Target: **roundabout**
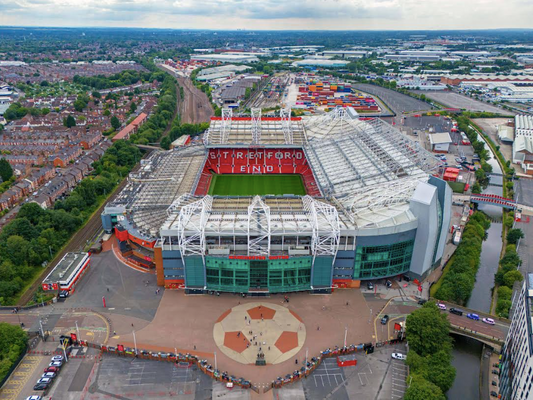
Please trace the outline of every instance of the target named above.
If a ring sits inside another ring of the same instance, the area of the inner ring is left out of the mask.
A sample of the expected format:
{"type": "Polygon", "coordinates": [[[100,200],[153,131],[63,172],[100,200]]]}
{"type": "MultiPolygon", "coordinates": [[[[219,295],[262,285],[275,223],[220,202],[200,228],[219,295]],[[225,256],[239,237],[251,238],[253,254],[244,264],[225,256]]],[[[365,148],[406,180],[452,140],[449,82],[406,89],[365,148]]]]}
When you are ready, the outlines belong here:
{"type": "Polygon", "coordinates": [[[255,364],[258,359],[263,360],[267,364],[277,364],[293,358],[300,350],[305,342],[306,334],[306,328],[301,318],[294,312],[282,306],[271,303],[259,302],[239,305],[224,312],[217,320],[214,326],[213,334],[216,345],[225,355],[242,364],[255,364]]]}

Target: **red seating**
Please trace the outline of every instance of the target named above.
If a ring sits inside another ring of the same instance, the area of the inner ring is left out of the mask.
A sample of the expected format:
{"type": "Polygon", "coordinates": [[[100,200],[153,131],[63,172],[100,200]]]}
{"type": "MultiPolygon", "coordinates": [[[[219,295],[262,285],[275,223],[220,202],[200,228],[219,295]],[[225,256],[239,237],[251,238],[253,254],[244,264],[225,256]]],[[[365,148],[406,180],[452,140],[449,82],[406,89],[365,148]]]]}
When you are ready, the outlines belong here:
{"type": "Polygon", "coordinates": [[[320,196],[320,192],[317,186],[312,172],[302,149],[272,149],[268,148],[262,149],[232,149],[220,148],[210,150],[195,192],[196,195],[205,195],[208,191],[212,173],[221,174],[301,174],[307,193],[313,196],[320,196]]]}

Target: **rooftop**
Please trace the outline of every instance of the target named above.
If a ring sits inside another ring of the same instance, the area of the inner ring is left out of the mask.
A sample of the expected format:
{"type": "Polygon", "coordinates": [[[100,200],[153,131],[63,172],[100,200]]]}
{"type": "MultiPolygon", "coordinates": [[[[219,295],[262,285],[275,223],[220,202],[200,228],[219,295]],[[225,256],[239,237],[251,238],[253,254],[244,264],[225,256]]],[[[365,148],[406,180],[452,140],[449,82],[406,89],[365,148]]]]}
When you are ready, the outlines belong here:
{"type": "Polygon", "coordinates": [[[74,252],[72,253],[66,253],[56,266],[45,279],[42,283],[46,283],[50,284],[55,283],[62,281],[67,281],[68,279],[86,259],[88,257],[88,253],[82,252],[74,252]]]}

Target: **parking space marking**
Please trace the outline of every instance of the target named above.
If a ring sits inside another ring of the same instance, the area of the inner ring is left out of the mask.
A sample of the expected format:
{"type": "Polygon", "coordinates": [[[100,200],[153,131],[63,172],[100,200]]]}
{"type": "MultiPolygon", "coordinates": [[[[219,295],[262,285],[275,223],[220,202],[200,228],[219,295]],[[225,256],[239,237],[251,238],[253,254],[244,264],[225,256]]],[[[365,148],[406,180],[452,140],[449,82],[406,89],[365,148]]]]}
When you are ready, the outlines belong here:
{"type": "Polygon", "coordinates": [[[43,357],[37,356],[30,356],[26,355],[23,359],[15,371],[8,380],[0,392],[0,397],[5,400],[16,400],[24,387],[33,374],[43,357]]]}

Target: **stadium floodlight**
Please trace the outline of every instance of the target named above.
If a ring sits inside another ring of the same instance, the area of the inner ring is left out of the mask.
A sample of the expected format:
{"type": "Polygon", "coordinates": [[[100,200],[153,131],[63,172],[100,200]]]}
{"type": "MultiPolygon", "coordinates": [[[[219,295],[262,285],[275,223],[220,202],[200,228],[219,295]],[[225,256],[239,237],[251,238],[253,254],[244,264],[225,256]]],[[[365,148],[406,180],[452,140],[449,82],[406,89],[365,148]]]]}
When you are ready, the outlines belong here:
{"type": "Polygon", "coordinates": [[[312,241],[311,246],[313,257],[320,256],[332,256],[335,258],[338,248],[340,233],[340,226],[337,209],[332,205],[316,200],[307,194],[302,198],[304,210],[308,213],[308,217],[312,226],[312,241]]]}
{"type": "Polygon", "coordinates": [[[293,144],[293,134],[291,124],[291,108],[286,108],[288,109],[280,109],[280,113],[282,128],[285,140],[285,144],[293,144]]]}
{"type": "Polygon", "coordinates": [[[178,243],[182,256],[191,255],[199,255],[204,256],[206,251],[205,238],[205,227],[210,210],[211,211],[213,198],[207,194],[207,196],[181,207],[177,221],[178,243]]]}
{"type": "Polygon", "coordinates": [[[270,209],[261,198],[260,196],[255,196],[248,208],[248,256],[268,256],[270,253],[270,240],[271,232],[270,209]]]}
{"type": "Polygon", "coordinates": [[[222,123],[220,129],[220,144],[226,144],[228,140],[229,134],[231,129],[231,125],[233,114],[232,109],[228,108],[224,108],[226,109],[222,109],[222,123]]]}
{"type": "Polygon", "coordinates": [[[261,144],[261,109],[259,108],[252,108],[251,111],[251,120],[252,124],[251,128],[252,138],[252,143],[253,145],[257,145],[261,144]]]}

